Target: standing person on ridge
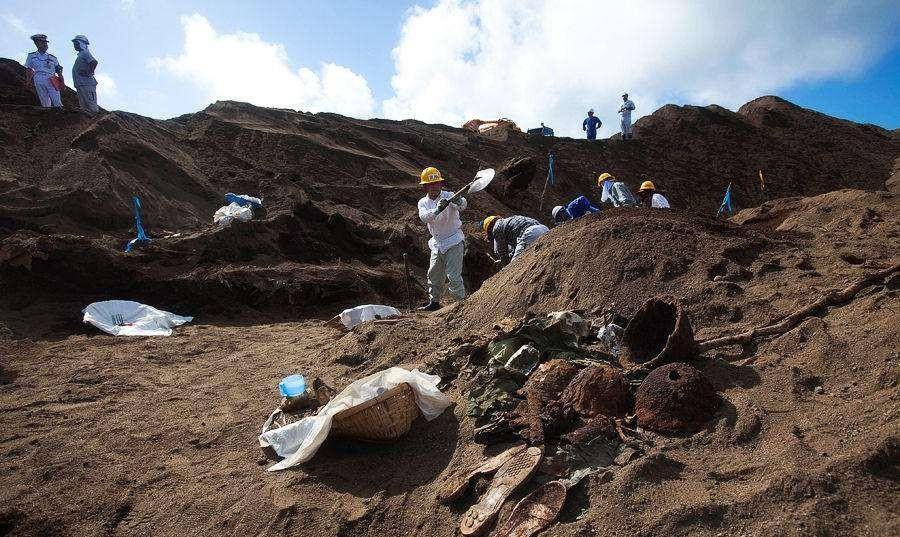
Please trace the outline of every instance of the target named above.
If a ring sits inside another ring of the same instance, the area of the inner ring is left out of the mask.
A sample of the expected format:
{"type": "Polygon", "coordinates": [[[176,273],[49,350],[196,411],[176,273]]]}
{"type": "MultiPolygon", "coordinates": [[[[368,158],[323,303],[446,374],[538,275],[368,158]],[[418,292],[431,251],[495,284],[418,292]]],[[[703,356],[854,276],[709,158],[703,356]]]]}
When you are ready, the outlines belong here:
{"type": "Polygon", "coordinates": [[[586,136],[588,140],[596,140],[597,128],[601,126],[602,122],[598,118],[594,116],[594,111],[595,110],[591,109],[587,112],[588,116],[583,122],[583,130],[587,132],[586,136]]]}
{"type": "Polygon", "coordinates": [[[422,222],[426,224],[432,236],[428,243],[431,251],[429,267],[427,275],[428,281],[429,302],[424,306],[419,308],[420,311],[435,311],[441,308],[440,300],[446,289],[448,279],[450,293],[460,300],[467,296],[461,273],[465,252],[465,239],[459,212],[467,207],[467,200],[461,196],[456,202],[449,202],[454,193],[442,189],[443,177],[435,167],[427,167],[420,173],[420,182],[427,194],[418,201],[418,213],[422,222]]]}
{"type": "Polygon", "coordinates": [[[57,58],[48,52],[48,40],[45,34],[36,34],[31,36],[37,50],[28,54],[25,64],[26,70],[26,87],[33,85],[36,94],[42,107],[48,107],[52,106],[58,108],[62,107],[60,91],[64,86],[64,82],[62,74],[63,70],[57,58]]]}
{"type": "Polygon", "coordinates": [[[501,218],[497,216],[489,216],[482,221],[482,227],[486,241],[492,245],[499,262],[505,265],[509,263],[517,257],[541,236],[550,230],[536,220],[525,216],[516,215],[505,218],[501,218]]]}
{"type": "Polygon", "coordinates": [[[634,104],[628,97],[628,93],[622,94],[623,104],[617,112],[622,115],[621,124],[622,139],[624,140],[633,139],[633,130],[631,120],[631,112],[636,109],[634,104]]]}
{"type": "Polygon", "coordinates": [[[655,192],[655,186],[652,181],[644,181],[641,185],[639,191],[642,206],[653,208],[665,209],[669,209],[670,207],[668,200],[662,195],[655,192]]]}
{"type": "Polygon", "coordinates": [[[76,89],[82,112],[92,117],[99,110],[96,92],[97,81],[94,75],[98,63],[89,50],[89,41],[85,35],[76,35],[72,40],[74,49],[79,52],[72,68],[72,79],[76,89]]]}

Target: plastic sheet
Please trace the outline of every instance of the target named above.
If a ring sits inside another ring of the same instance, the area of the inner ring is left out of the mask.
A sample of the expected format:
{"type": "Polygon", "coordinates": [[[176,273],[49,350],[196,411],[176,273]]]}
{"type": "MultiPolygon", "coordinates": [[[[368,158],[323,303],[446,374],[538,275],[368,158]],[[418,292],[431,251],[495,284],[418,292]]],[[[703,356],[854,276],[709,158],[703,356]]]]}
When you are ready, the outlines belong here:
{"type": "Polygon", "coordinates": [[[133,301],[119,300],[109,300],[89,304],[83,311],[84,315],[83,322],[91,324],[103,331],[116,336],[170,336],[173,328],[191,321],[193,317],[180,316],[133,301]]]}
{"type": "Polygon", "coordinates": [[[261,447],[272,447],[283,460],[267,469],[271,471],[282,470],[304,462],[313,457],[330,432],[334,415],[346,409],[367,401],[404,382],[409,383],[415,393],[416,402],[425,420],[432,420],[439,416],[450,404],[450,399],[436,388],[440,381],[440,377],[423,373],[418,370],[409,371],[398,367],[392,367],[353,382],[333,398],[314,415],[284,426],[270,430],[278,411],[273,412],[262,428],[259,441],[261,447]]]}
{"type": "Polygon", "coordinates": [[[223,226],[230,224],[233,220],[244,221],[248,221],[252,219],[253,215],[252,209],[250,205],[242,206],[237,203],[230,203],[229,205],[222,207],[215,212],[213,216],[213,220],[214,224],[223,226]]]}
{"type": "Polygon", "coordinates": [[[338,316],[341,322],[348,330],[362,323],[371,321],[380,318],[384,318],[400,316],[401,312],[393,307],[382,305],[362,305],[356,307],[344,310],[338,316]]]}

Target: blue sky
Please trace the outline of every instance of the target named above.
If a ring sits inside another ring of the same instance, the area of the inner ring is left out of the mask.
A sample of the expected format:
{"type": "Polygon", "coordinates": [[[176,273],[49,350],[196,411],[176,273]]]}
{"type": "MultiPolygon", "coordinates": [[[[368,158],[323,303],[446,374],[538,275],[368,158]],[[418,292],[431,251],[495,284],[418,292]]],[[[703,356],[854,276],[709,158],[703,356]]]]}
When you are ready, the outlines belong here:
{"type": "Polygon", "coordinates": [[[33,47],[27,37],[32,32],[47,33],[52,49],[69,72],[75,54],[69,40],[77,33],[87,34],[100,64],[100,104],[161,118],[199,110],[215,99],[232,98],[267,105],[315,111],[334,111],[358,117],[407,117],[458,125],[468,118],[508,116],[528,128],[544,120],[561,134],[578,135],[585,110],[593,107],[604,122],[604,135],[616,131],[619,94],[627,90],[638,105],[637,116],[650,113],[663,104],[719,104],[734,109],[756,96],[773,92],[799,104],[833,115],[890,128],[900,128],[900,9],[893,1],[845,1],[739,2],[735,0],[600,2],[533,0],[439,0],[418,2],[337,0],[257,3],[228,1],[148,2],[141,0],[112,0],[82,3],[47,0],[37,8],[33,1],[7,0],[0,7],[0,56],[21,59],[33,47]]]}

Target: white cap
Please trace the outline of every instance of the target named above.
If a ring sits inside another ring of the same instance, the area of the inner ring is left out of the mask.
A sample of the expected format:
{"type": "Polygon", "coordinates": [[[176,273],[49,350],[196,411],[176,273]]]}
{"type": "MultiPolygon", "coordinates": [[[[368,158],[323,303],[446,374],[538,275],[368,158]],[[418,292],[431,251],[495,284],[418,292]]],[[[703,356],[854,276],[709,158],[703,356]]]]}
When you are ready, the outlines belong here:
{"type": "Polygon", "coordinates": [[[559,212],[560,211],[564,209],[564,207],[560,205],[553,207],[551,215],[555,221],[559,212]]]}

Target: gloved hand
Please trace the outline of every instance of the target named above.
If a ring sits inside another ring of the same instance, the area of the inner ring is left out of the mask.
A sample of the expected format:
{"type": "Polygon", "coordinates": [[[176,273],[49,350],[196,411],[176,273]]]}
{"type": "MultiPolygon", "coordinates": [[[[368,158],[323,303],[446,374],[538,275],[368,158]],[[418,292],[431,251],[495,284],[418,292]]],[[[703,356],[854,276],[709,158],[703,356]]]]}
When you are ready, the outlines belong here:
{"type": "Polygon", "coordinates": [[[448,199],[440,199],[438,203],[438,212],[441,212],[446,209],[450,202],[448,199]]]}

